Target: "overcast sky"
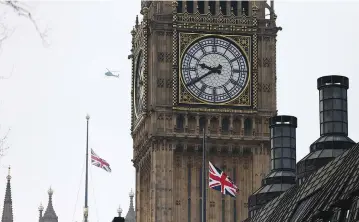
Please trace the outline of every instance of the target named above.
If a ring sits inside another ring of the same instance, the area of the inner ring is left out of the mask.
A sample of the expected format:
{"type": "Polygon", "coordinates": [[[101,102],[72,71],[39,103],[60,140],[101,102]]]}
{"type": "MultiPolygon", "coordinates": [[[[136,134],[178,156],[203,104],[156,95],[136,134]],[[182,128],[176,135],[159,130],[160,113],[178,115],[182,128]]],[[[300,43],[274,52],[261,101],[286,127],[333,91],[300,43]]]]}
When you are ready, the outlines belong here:
{"type": "MultiPolygon", "coordinates": [[[[48,199],[47,190],[51,185],[54,190],[54,206],[60,221],[82,221],[82,208],[84,204],[84,177],[83,173],[86,131],[86,114],[90,113],[90,147],[111,164],[113,172],[110,174],[96,167],[91,167],[90,182],[90,221],[111,221],[120,203],[126,214],[129,204],[128,192],[135,186],[135,172],[131,162],[132,154],[132,139],[130,135],[130,92],[131,64],[127,57],[130,52],[131,42],[130,32],[140,8],[140,0],[118,1],[73,1],[27,2],[39,24],[40,28],[49,27],[49,47],[44,47],[32,24],[26,19],[17,17],[12,11],[0,5],[1,11],[7,12],[3,22],[11,28],[16,28],[12,35],[3,43],[0,59],[0,75],[7,76],[13,68],[11,79],[0,80],[0,135],[5,134],[7,129],[11,128],[8,140],[9,149],[6,156],[0,160],[0,208],[2,209],[6,183],[7,166],[12,165],[12,190],[15,222],[38,221],[38,207],[41,201],[46,208],[48,199]],[[104,77],[105,68],[121,71],[119,79],[104,77]]],[[[316,88],[316,78],[325,75],[339,74],[350,77],[349,102],[349,134],[353,140],[358,141],[359,130],[354,125],[359,119],[354,113],[359,111],[358,100],[355,95],[359,95],[358,63],[357,58],[359,33],[354,22],[359,21],[358,9],[359,4],[354,2],[314,2],[276,1],[276,12],[278,16],[278,24],[284,28],[279,34],[277,47],[278,105],[279,114],[288,114],[298,117],[297,150],[297,162],[309,152],[309,145],[319,137],[318,92],[316,88]]]]}

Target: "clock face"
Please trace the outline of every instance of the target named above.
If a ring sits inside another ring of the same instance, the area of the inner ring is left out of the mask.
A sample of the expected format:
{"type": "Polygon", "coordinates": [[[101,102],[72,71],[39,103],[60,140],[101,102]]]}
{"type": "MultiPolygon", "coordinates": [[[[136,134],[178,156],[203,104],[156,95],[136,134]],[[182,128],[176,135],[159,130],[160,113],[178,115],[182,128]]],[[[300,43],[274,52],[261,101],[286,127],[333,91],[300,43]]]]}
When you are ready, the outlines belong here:
{"type": "Polygon", "coordinates": [[[144,94],[144,80],[143,82],[144,76],[144,65],[142,53],[140,53],[137,59],[136,66],[136,70],[134,84],[134,109],[136,117],[137,117],[141,114],[143,109],[143,105],[144,101],[143,102],[144,94]]]}
{"type": "Polygon", "coordinates": [[[181,67],[180,73],[182,81],[186,88],[193,96],[202,101],[216,104],[228,102],[238,97],[247,84],[249,77],[249,72],[248,63],[246,58],[238,46],[224,38],[211,36],[199,39],[188,47],[183,54],[180,69],[181,67]]]}

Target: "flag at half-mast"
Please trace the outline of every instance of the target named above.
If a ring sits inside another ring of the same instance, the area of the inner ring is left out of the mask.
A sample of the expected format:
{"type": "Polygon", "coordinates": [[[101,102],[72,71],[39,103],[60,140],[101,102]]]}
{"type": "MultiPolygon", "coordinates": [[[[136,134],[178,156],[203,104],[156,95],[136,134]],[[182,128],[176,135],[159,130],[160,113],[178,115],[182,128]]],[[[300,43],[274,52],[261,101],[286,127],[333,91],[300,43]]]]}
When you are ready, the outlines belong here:
{"type": "Polygon", "coordinates": [[[101,158],[91,149],[91,161],[92,165],[96,166],[103,169],[108,172],[111,172],[111,169],[109,163],[105,160],[101,158]]]}
{"type": "Polygon", "coordinates": [[[234,183],[222,170],[215,166],[210,162],[209,163],[209,187],[220,192],[225,195],[229,195],[233,197],[235,197],[237,193],[238,189],[236,185],[234,183]]]}

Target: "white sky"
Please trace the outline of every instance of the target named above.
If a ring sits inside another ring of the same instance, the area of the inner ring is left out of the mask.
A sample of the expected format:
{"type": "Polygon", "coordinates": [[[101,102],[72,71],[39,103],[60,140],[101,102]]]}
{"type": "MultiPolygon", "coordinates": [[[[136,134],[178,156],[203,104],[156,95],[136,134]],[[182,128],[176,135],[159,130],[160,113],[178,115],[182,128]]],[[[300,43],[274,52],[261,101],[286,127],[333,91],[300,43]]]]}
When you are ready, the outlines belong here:
{"type": "MultiPolygon", "coordinates": [[[[130,31],[140,8],[140,0],[118,1],[73,1],[27,2],[43,29],[46,25],[51,29],[49,34],[50,47],[45,48],[29,20],[15,16],[12,11],[0,5],[0,11],[7,12],[5,22],[11,28],[16,28],[15,32],[4,43],[0,57],[0,75],[7,76],[14,66],[13,74],[9,80],[0,80],[0,135],[5,133],[7,128],[11,128],[8,140],[9,150],[0,163],[0,209],[5,191],[8,164],[12,166],[12,190],[15,222],[38,221],[38,207],[40,202],[47,206],[47,191],[50,185],[54,188],[54,206],[60,221],[82,221],[82,209],[84,202],[84,178],[78,193],[84,159],[86,132],[86,114],[90,113],[90,147],[110,163],[113,171],[111,174],[91,166],[93,181],[90,173],[90,221],[111,221],[116,214],[119,203],[127,214],[129,202],[128,192],[135,186],[134,169],[131,162],[132,154],[132,140],[130,134],[130,88],[131,68],[126,56],[130,53],[131,41],[130,31]],[[120,78],[107,78],[103,75],[107,68],[121,71],[120,78]]],[[[359,32],[354,23],[359,20],[358,10],[359,3],[351,2],[291,2],[275,1],[278,25],[283,26],[283,31],[279,33],[277,49],[278,106],[279,114],[290,114],[298,117],[298,128],[297,161],[309,153],[309,145],[319,137],[318,92],[316,88],[316,78],[325,75],[340,74],[350,78],[349,101],[349,130],[351,139],[357,141],[359,131],[354,125],[359,119],[354,113],[359,110],[358,101],[355,97],[359,94],[359,78],[357,74],[357,59],[359,32]]]]}

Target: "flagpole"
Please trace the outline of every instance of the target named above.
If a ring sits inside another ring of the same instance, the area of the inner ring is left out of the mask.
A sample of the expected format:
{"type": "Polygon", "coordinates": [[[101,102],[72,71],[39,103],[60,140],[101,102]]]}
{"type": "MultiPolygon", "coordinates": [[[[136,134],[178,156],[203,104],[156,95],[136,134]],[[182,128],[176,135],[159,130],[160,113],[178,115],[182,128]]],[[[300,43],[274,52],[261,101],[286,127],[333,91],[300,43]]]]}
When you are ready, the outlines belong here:
{"type": "Polygon", "coordinates": [[[84,216],[84,222],[88,222],[88,144],[89,126],[89,122],[90,116],[88,115],[86,116],[87,124],[87,128],[86,145],[86,169],[85,186],[85,199],[84,216]]]}
{"type": "Polygon", "coordinates": [[[205,126],[203,129],[203,145],[202,143],[203,155],[202,172],[202,222],[206,222],[206,190],[207,186],[206,181],[206,176],[208,175],[206,169],[206,149],[205,144],[206,146],[205,139],[206,136],[205,131],[205,126]]]}

